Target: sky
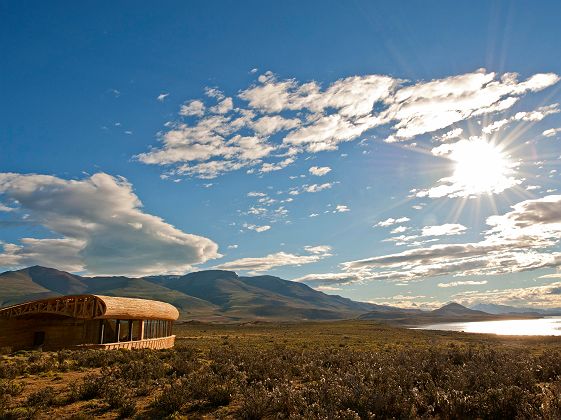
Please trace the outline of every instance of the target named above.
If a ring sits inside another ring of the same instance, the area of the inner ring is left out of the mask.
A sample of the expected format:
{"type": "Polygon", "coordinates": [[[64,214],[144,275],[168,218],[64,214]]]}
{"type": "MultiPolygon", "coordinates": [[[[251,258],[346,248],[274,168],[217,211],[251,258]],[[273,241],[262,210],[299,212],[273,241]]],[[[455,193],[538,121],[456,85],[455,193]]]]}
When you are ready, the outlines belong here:
{"type": "Polygon", "coordinates": [[[269,274],[304,283],[324,292],[379,304],[431,308],[453,300],[469,305],[480,302],[520,306],[561,307],[561,52],[558,2],[480,1],[354,1],[293,2],[176,1],[150,2],[0,2],[0,116],[0,271],[11,270],[37,264],[86,275],[128,275],[179,274],[208,269],[232,270],[244,275],[269,274]]]}

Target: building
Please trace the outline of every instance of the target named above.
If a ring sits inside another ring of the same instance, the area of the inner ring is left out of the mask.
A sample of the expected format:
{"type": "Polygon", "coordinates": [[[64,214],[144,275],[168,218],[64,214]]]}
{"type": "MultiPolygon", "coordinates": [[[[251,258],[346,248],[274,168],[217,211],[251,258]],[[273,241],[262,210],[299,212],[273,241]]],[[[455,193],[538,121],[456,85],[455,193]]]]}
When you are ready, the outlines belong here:
{"type": "Polygon", "coordinates": [[[93,295],[75,295],[58,297],[32,301],[0,309],[0,347],[7,347],[13,350],[30,349],[56,350],[63,348],[131,349],[136,348],[145,348],[160,349],[173,347],[175,339],[173,332],[173,323],[179,316],[178,310],[173,306],[164,302],[142,299],[93,295]]]}

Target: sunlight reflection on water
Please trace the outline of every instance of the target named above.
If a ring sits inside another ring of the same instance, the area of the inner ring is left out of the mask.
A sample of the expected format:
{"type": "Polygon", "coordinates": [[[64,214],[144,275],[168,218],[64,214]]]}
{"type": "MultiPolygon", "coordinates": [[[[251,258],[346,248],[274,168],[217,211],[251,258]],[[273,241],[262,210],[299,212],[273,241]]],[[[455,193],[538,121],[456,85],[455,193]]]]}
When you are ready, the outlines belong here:
{"type": "Polygon", "coordinates": [[[432,324],[414,328],[416,329],[433,330],[460,331],[474,333],[482,333],[502,335],[528,335],[561,336],[561,317],[546,317],[548,318],[517,320],[484,321],[476,322],[464,322],[442,323],[432,324]]]}

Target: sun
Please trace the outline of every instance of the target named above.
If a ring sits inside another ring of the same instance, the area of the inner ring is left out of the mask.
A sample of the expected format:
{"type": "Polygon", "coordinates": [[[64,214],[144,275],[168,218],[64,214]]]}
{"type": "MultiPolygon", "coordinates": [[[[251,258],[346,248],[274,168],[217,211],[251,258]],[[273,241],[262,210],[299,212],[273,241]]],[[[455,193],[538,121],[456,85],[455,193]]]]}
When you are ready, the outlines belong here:
{"type": "Polygon", "coordinates": [[[455,163],[454,170],[452,177],[453,182],[457,185],[468,195],[490,194],[499,193],[512,186],[513,182],[513,165],[499,148],[484,139],[478,139],[462,140],[456,144],[449,157],[455,163]]]}

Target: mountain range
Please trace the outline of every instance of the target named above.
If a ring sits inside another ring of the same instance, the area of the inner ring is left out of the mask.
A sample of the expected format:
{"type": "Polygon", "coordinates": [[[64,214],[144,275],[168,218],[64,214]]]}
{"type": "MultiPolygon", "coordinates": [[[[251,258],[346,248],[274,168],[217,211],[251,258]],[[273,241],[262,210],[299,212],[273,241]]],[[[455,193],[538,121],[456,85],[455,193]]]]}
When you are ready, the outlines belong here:
{"type": "Polygon", "coordinates": [[[193,320],[219,322],[329,320],[353,318],[384,321],[400,324],[412,324],[493,319],[509,317],[529,317],[545,314],[535,311],[497,305],[481,305],[471,309],[456,303],[451,303],[430,312],[417,309],[407,309],[356,301],[336,295],[329,295],[303,284],[268,275],[256,276],[239,276],[233,271],[209,270],[179,275],[165,275],[136,278],[121,276],[107,276],[89,277],[77,275],[47,267],[35,266],[15,271],[8,271],[0,274],[0,308],[31,300],[74,294],[93,294],[152,299],[167,302],[177,307],[182,321],[193,320]]]}
{"type": "Polygon", "coordinates": [[[31,300],[70,294],[95,294],[115,296],[147,298],[171,303],[179,309],[181,320],[231,321],[262,320],[321,320],[353,318],[372,310],[386,307],[368,303],[358,302],[339,296],[326,294],[315,290],[304,284],[285,280],[272,276],[242,277],[231,271],[211,270],[190,273],[183,276],[164,275],[139,278],[131,278],[122,276],[110,277],[85,277],[46,267],[34,266],[16,271],[10,271],[0,274],[0,307],[7,306],[31,300]]]}

